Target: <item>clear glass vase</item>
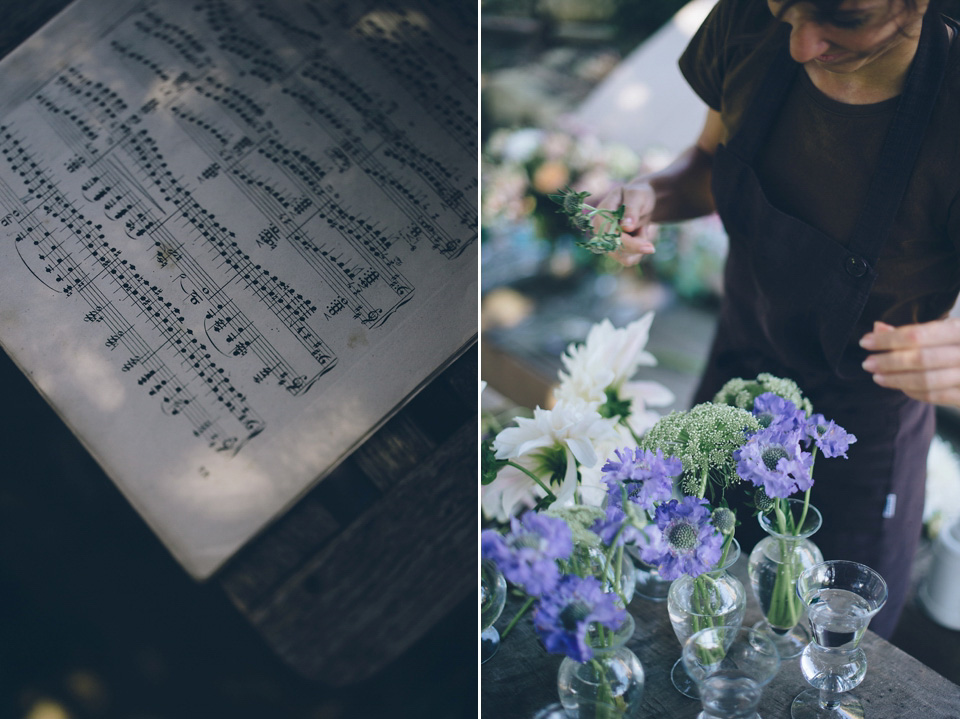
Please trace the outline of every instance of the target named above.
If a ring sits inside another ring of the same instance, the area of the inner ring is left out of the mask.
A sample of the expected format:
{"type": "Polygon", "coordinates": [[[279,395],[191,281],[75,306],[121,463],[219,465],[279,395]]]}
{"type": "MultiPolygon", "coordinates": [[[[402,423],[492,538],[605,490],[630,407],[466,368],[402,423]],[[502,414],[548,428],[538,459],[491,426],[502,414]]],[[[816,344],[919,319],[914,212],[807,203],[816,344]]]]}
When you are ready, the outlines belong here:
{"type": "Polygon", "coordinates": [[[699,688],[703,710],[697,719],[759,719],[757,712],[763,689],[778,672],[781,661],[774,643],[766,634],[753,629],[720,626],[702,630],[693,635],[684,646],[682,657],[688,674],[695,680],[699,688]]]}
{"type": "Polygon", "coordinates": [[[642,715],[641,701],[645,682],[644,671],[636,655],[625,645],[634,632],[635,622],[629,614],[620,628],[614,631],[592,625],[586,640],[593,650],[595,656],[584,662],[578,662],[568,657],[561,662],[558,673],[558,689],[560,701],[568,719],[633,719],[642,715]]]}
{"type": "Polygon", "coordinates": [[[753,627],[769,635],[776,645],[782,659],[798,657],[811,638],[802,620],[805,616],[805,606],[796,592],[797,579],[804,570],[824,560],[818,547],[809,538],[821,527],[822,519],[819,510],[800,499],[778,500],[777,510],[758,517],[761,526],[768,535],[756,545],[749,557],[748,573],[752,590],[765,618],[753,627]]]}
{"type": "Polygon", "coordinates": [[[791,719],[864,719],[864,703],[849,691],[863,682],[867,669],[867,658],[859,644],[871,619],[885,605],[888,595],[886,581],[874,570],[857,562],[834,560],[820,563],[804,571],[797,582],[798,594],[807,606],[813,638],[801,654],[800,667],[802,675],[813,688],[800,693],[791,704],[791,719]]]}
{"type": "MultiPolygon", "coordinates": [[[[741,626],[746,606],[746,593],[741,582],[728,571],[740,557],[740,546],[734,538],[725,556],[715,569],[693,578],[685,574],[674,581],[669,588],[667,603],[669,618],[681,646],[695,633],[704,629],[721,626],[741,626]]],[[[699,698],[699,692],[695,682],[688,675],[679,658],[671,671],[671,679],[676,689],[689,698],[699,698]]]]}
{"type": "Polygon", "coordinates": [[[607,560],[601,548],[577,544],[569,561],[569,571],[580,576],[593,576],[603,581],[604,591],[616,591],[622,598],[625,606],[629,604],[634,594],[636,585],[635,568],[632,560],[628,553],[621,548],[615,550],[605,576],[603,569],[607,564],[607,560]]]}
{"type": "Polygon", "coordinates": [[[647,564],[640,559],[639,551],[631,544],[626,550],[633,561],[635,572],[635,595],[649,601],[658,602],[666,602],[669,589],[673,581],[663,579],[660,575],[657,567],[647,564]]]}
{"type": "Polygon", "coordinates": [[[481,559],[480,594],[481,634],[481,663],[488,661],[496,652],[499,647],[500,641],[499,633],[493,625],[499,617],[505,605],[506,593],[506,580],[494,562],[488,559],[481,559]]]}

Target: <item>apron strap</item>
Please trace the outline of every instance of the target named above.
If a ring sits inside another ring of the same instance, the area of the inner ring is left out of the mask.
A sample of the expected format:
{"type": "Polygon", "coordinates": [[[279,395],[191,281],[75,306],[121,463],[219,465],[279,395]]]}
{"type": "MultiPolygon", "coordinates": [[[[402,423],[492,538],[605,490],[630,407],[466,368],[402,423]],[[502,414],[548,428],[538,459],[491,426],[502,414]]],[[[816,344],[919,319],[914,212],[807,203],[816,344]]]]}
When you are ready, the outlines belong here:
{"type": "Polygon", "coordinates": [[[884,141],[878,164],[848,246],[853,253],[861,256],[868,265],[873,266],[879,258],[882,245],[889,233],[911,177],[945,73],[949,48],[947,29],[938,12],[928,12],[924,17],[919,44],[894,116],[884,141]]]}
{"type": "Polygon", "coordinates": [[[776,30],[774,41],[779,48],[743,117],[740,128],[726,144],[727,148],[738,156],[750,166],[755,166],[755,159],[766,142],[781,108],[801,66],[792,59],[789,49],[790,26],[780,23],[776,30]]]}

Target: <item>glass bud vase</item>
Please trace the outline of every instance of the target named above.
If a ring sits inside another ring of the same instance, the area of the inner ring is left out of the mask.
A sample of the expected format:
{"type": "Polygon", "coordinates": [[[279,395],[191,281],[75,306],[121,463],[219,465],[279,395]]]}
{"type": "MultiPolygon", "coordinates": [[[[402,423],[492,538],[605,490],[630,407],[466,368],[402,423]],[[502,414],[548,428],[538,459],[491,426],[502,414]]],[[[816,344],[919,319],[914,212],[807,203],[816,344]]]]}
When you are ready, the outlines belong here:
{"type": "Polygon", "coordinates": [[[633,719],[642,715],[641,701],[645,682],[644,671],[637,657],[626,645],[636,628],[632,616],[628,615],[619,629],[609,630],[592,624],[586,639],[593,651],[593,658],[580,663],[568,657],[561,662],[558,673],[558,693],[567,719],[633,719]]]}
{"type": "Polygon", "coordinates": [[[667,600],[668,590],[673,581],[663,579],[660,575],[657,567],[647,564],[640,559],[639,552],[633,545],[629,545],[626,550],[633,560],[635,572],[635,594],[645,600],[656,602],[663,602],[667,600]]]}
{"type": "MultiPolygon", "coordinates": [[[[741,626],[746,606],[746,592],[741,582],[728,571],[739,559],[740,549],[738,542],[733,539],[725,556],[714,569],[696,577],[683,575],[671,584],[668,594],[667,605],[669,618],[681,646],[695,633],[704,629],[720,626],[741,626]]],[[[689,698],[699,698],[699,690],[684,668],[679,658],[671,670],[671,678],[675,688],[689,698]]]]}
{"type": "Polygon", "coordinates": [[[494,562],[484,558],[481,562],[480,601],[481,627],[481,663],[488,661],[496,652],[499,647],[500,641],[499,633],[493,625],[499,617],[505,605],[506,593],[506,580],[494,562]]]}
{"type": "Polygon", "coordinates": [[[806,615],[805,607],[796,590],[797,579],[804,570],[824,560],[818,547],[809,538],[821,527],[822,519],[819,510],[800,499],[778,500],[777,510],[758,516],[760,525],[768,535],[755,546],[749,558],[748,571],[752,590],[765,618],[753,627],[767,634],[774,642],[782,659],[798,657],[810,640],[810,635],[802,620],[806,615]]]}
{"type": "Polygon", "coordinates": [[[606,564],[606,559],[602,550],[598,547],[589,547],[578,543],[574,548],[569,567],[570,571],[580,576],[593,576],[603,581],[604,591],[616,591],[623,598],[624,606],[629,604],[634,594],[636,585],[635,568],[632,560],[626,551],[622,548],[613,555],[613,560],[610,564],[605,577],[603,569],[606,564]],[[614,588],[619,586],[619,592],[614,588]]]}

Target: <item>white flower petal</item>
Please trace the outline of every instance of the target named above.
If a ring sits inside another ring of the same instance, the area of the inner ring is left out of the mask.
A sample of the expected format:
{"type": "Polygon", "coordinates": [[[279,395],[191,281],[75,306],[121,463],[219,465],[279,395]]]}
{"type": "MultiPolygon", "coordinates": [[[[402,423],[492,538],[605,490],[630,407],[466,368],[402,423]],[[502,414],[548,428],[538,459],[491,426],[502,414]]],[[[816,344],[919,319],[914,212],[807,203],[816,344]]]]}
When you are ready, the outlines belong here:
{"type": "Polygon", "coordinates": [[[603,481],[603,474],[600,467],[606,462],[598,462],[592,467],[580,466],[580,478],[579,497],[582,504],[595,507],[601,507],[606,497],[607,491],[606,485],[603,481]]]}
{"type": "Polygon", "coordinates": [[[591,441],[587,438],[571,437],[566,440],[566,444],[569,452],[571,452],[578,462],[587,467],[593,467],[597,462],[598,457],[591,441]]]}
{"type": "Polygon", "coordinates": [[[485,516],[489,519],[493,519],[501,523],[507,522],[512,514],[517,514],[525,508],[532,508],[536,503],[538,497],[544,495],[543,491],[531,478],[521,471],[513,467],[505,466],[499,472],[496,479],[490,484],[481,486],[481,508],[485,516]]]}
{"type": "Polygon", "coordinates": [[[648,380],[640,380],[626,383],[621,390],[621,398],[630,399],[634,401],[639,399],[644,405],[657,407],[670,405],[676,400],[675,396],[671,390],[659,382],[648,380]]]}
{"type": "Polygon", "coordinates": [[[571,453],[569,446],[566,450],[566,469],[565,476],[559,490],[556,494],[557,498],[557,503],[561,506],[573,503],[576,494],[578,477],[577,466],[571,453]]]}
{"type": "Polygon", "coordinates": [[[639,436],[644,435],[661,417],[660,413],[650,410],[646,410],[639,412],[632,412],[628,419],[631,429],[639,436]]]}

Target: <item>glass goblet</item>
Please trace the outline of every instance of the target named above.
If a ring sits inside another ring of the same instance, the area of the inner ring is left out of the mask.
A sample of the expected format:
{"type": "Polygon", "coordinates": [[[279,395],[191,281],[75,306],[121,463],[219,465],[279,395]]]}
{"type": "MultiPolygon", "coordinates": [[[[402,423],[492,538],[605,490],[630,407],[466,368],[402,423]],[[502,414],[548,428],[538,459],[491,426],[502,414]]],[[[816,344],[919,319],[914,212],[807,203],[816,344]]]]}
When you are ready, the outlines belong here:
{"type": "Polygon", "coordinates": [[[500,639],[499,633],[493,625],[499,617],[504,607],[506,598],[506,580],[493,561],[484,558],[481,562],[480,591],[481,628],[481,664],[489,660],[496,652],[499,647],[500,639]]]}
{"type": "Polygon", "coordinates": [[[720,626],[701,630],[692,635],[683,646],[682,659],[686,671],[698,687],[703,710],[697,719],[760,719],[757,709],[763,689],[777,673],[781,663],[776,645],[767,633],[759,630],[734,626],[720,626]]]}
{"type": "Polygon", "coordinates": [[[876,571],[859,563],[841,560],[834,560],[818,564],[804,571],[797,582],[797,592],[807,609],[813,640],[801,654],[800,665],[803,676],[812,687],[797,696],[791,706],[791,719],[862,719],[864,715],[862,702],[847,692],[862,683],[867,667],[866,656],[859,643],[872,617],[882,608],[887,598],[887,584],[876,571]]]}

